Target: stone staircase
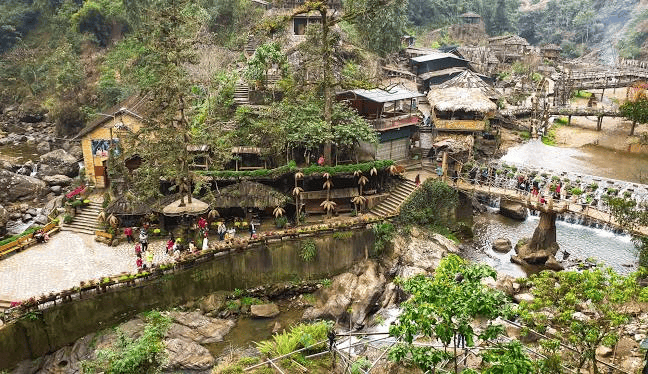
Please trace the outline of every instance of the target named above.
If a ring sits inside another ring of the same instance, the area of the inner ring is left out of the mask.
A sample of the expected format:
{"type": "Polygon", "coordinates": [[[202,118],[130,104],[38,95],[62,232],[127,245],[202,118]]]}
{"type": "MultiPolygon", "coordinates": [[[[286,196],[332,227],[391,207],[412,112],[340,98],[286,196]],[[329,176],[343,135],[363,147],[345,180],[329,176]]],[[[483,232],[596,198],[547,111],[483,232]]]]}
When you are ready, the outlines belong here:
{"type": "Polygon", "coordinates": [[[237,106],[244,105],[248,105],[249,103],[249,86],[244,82],[241,81],[236,84],[234,94],[234,104],[237,106]]]}
{"type": "Polygon", "coordinates": [[[0,314],[4,314],[5,310],[9,309],[11,306],[11,301],[5,300],[8,298],[6,297],[0,296],[0,314]]]}
{"type": "Polygon", "coordinates": [[[398,215],[400,207],[410,194],[415,190],[416,186],[414,182],[407,179],[404,179],[397,187],[393,189],[389,197],[385,200],[370,210],[371,213],[379,217],[388,217],[398,215]]]}
{"type": "Polygon", "coordinates": [[[71,223],[61,225],[61,231],[67,231],[92,235],[95,235],[95,232],[98,228],[98,223],[97,218],[102,208],[101,204],[92,201],[89,205],[80,209],[73,219],[71,223]]]}
{"type": "Polygon", "coordinates": [[[244,50],[245,55],[249,58],[254,54],[259,44],[258,40],[255,39],[253,35],[248,35],[247,41],[244,50]]]}

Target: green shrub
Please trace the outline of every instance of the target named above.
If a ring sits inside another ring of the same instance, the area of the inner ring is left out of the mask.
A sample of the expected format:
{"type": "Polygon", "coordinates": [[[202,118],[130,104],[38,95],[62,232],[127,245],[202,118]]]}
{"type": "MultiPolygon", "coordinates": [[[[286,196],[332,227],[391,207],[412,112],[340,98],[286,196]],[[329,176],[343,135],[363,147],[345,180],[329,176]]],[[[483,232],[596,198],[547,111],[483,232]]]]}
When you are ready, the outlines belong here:
{"type": "Polygon", "coordinates": [[[281,216],[275,218],[275,224],[277,228],[283,228],[287,225],[288,221],[287,217],[283,216],[281,216]]]}
{"type": "Polygon", "coordinates": [[[378,255],[382,254],[385,249],[391,244],[395,231],[394,225],[389,222],[385,222],[379,223],[374,224],[372,230],[374,234],[375,239],[374,246],[374,254],[378,255]]]}
{"type": "Polygon", "coordinates": [[[608,188],[607,190],[607,194],[609,195],[616,196],[618,192],[618,189],[614,188],[608,188]]]}
{"type": "Polygon", "coordinates": [[[70,224],[72,222],[73,218],[71,215],[67,214],[65,216],[64,214],[63,222],[66,224],[70,224]]]}
{"type": "Polygon", "coordinates": [[[345,231],[341,232],[336,232],[332,235],[334,239],[339,240],[346,240],[350,239],[353,235],[353,232],[351,231],[345,231]]]}
{"type": "Polygon", "coordinates": [[[350,373],[353,374],[364,374],[372,365],[371,361],[364,357],[360,357],[360,358],[354,361],[350,368],[350,373]]]}
{"type": "Polygon", "coordinates": [[[401,207],[400,211],[400,215],[397,219],[403,225],[435,226],[436,227],[449,227],[454,225],[454,210],[458,202],[458,195],[455,190],[443,182],[433,179],[428,179],[418,187],[405,201],[401,207]]]}
{"type": "Polygon", "coordinates": [[[305,262],[309,262],[313,261],[317,254],[317,249],[315,241],[311,239],[307,239],[301,243],[300,256],[305,262]]]}
{"type": "MultiPolygon", "coordinates": [[[[272,339],[257,343],[257,347],[262,354],[269,357],[274,357],[290,353],[296,350],[310,346],[316,343],[327,339],[327,334],[332,325],[331,321],[321,321],[311,324],[299,324],[292,327],[289,331],[274,335],[272,339]]],[[[326,345],[321,345],[318,347],[313,347],[313,349],[303,351],[305,354],[319,351],[326,345]]]]}
{"type": "Polygon", "coordinates": [[[588,186],[592,191],[593,189],[593,191],[598,189],[598,187],[599,187],[597,183],[592,183],[588,186]]]}
{"type": "Polygon", "coordinates": [[[559,124],[564,125],[568,124],[568,117],[559,117],[554,119],[554,123],[555,123],[559,124]]]}
{"type": "Polygon", "coordinates": [[[570,191],[572,195],[576,195],[577,196],[582,195],[583,191],[580,188],[576,187],[572,189],[570,190],[572,191],[570,191]]]}

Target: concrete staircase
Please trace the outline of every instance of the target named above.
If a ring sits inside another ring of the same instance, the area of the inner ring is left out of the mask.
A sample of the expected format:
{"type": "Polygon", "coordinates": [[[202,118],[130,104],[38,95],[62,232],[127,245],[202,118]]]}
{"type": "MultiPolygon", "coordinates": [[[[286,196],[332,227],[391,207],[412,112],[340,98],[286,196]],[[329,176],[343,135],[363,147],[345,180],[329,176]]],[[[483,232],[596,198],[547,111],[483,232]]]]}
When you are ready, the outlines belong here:
{"type": "Polygon", "coordinates": [[[0,296],[0,314],[2,314],[8,309],[11,307],[11,302],[7,300],[6,301],[7,297],[0,296]]]}
{"type": "Polygon", "coordinates": [[[393,189],[389,197],[385,200],[370,210],[371,214],[381,217],[388,217],[398,215],[400,207],[405,200],[409,197],[411,193],[415,190],[416,186],[414,182],[407,179],[404,179],[397,187],[393,189]]]}
{"type": "Polygon", "coordinates": [[[101,204],[92,202],[89,205],[84,207],[76,214],[71,223],[61,225],[61,231],[67,231],[86,234],[93,235],[98,228],[98,223],[97,218],[102,208],[101,204]]]}
{"type": "Polygon", "coordinates": [[[244,82],[241,81],[236,84],[234,94],[234,104],[237,106],[244,105],[248,105],[249,103],[249,86],[244,82]]]}

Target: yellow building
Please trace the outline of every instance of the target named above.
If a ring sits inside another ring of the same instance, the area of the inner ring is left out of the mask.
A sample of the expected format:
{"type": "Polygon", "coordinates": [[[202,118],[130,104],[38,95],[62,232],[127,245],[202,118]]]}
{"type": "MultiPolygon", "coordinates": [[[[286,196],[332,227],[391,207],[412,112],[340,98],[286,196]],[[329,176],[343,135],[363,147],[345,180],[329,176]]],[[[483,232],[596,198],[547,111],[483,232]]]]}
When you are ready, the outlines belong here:
{"type": "Polygon", "coordinates": [[[107,187],[109,182],[108,177],[107,162],[110,149],[119,143],[121,137],[127,132],[138,132],[142,124],[143,117],[138,113],[144,113],[144,108],[148,101],[139,96],[134,96],[108,110],[106,114],[100,114],[98,118],[85,127],[74,139],[81,139],[86,176],[89,184],[93,184],[98,188],[103,188],[107,187]]]}

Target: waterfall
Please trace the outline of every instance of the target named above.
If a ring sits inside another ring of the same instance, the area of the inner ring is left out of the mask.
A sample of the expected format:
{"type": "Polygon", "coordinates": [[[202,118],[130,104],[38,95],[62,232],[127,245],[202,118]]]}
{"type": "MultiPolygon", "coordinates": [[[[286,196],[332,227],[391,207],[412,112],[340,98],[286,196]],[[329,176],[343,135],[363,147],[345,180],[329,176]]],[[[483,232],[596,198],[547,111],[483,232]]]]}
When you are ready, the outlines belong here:
{"type": "Polygon", "coordinates": [[[38,171],[38,163],[34,163],[32,169],[31,173],[30,174],[31,177],[35,177],[38,171]]]}

